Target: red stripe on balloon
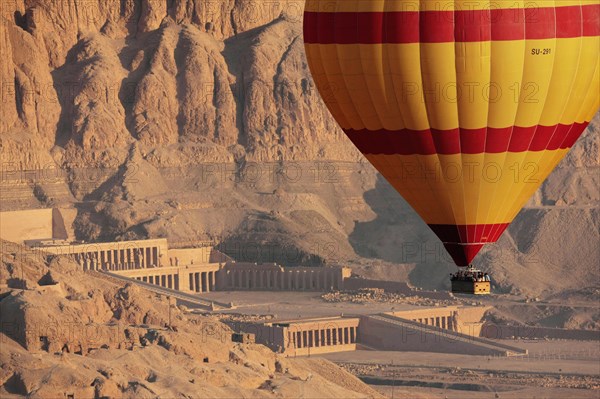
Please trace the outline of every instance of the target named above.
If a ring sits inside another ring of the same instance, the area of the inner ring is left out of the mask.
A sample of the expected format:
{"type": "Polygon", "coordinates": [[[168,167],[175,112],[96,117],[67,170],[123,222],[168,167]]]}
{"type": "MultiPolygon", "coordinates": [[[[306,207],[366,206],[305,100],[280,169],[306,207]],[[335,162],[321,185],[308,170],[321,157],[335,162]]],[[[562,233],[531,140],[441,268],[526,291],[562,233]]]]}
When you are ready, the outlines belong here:
{"type": "Polygon", "coordinates": [[[600,3],[595,5],[583,6],[582,11],[583,36],[590,37],[600,36],[600,3]]]}
{"type": "Polygon", "coordinates": [[[393,131],[383,129],[379,130],[363,130],[344,129],[345,133],[361,152],[365,154],[406,155],[418,154],[422,155],[443,154],[447,155],[464,153],[469,154],[513,152],[553,150],[570,148],[585,129],[589,122],[577,124],[567,125],[521,127],[495,128],[435,130],[437,129],[417,130],[404,129],[393,131]]]}
{"type": "MultiPolygon", "coordinates": [[[[565,18],[569,14],[564,12],[565,10],[558,11],[560,8],[549,8],[533,7],[525,10],[525,32],[527,40],[552,39],[558,36],[557,25],[563,25],[559,21],[565,18]]],[[[580,31],[577,36],[580,36],[580,31]]],[[[560,35],[565,34],[561,32],[560,35]]]]}
{"type": "Polygon", "coordinates": [[[584,131],[588,124],[586,121],[585,123],[575,123],[571,125],[560,124],[552,126],[544,126],[540,125],[536,127],[524,129],[520,128],[515,128],[513,137],[508,150],[515,152],[524,151],[523,148],[530,151],[554,150],[571,148],[584,131]]]}
{"type": "Polygon", "coordinates": [[[503,223],[501,224],[482,224],[460,225],[434,224],[429,224],[429,226],[432,230],[440,239],[443,243],[485,243],[496,242],[508,226],[508,223],[503,223]]]}
{"type": "Polygon", "coordinates": [[[444,243],[444,247],[456,265],[465,267],[470,265],[472,261],[483,247],[483,244],[464,244],[444,243]]]}
{"type": "Polygon", "coordinates": [[[494,40],[549,39],[557,38],[592,37],[600,35],[600,5],[552,7],[535,7],[520,9],[436,11],[370,12],[312,12],[308,11],[304,13],[304,43],[337,44],[418,43],[477,42],[494,40]]]}
{"type": "MultiPolygon", "coordinates": [[[[588,121],[584,123],[576,123],[571,126],[568,132],[566,137],[560,145],[560,148],[571,148],[586,129],[589,124],[588,121]]],[[[554,144],[552,141],[550,144],[554,144]]]]}
{"type": "MultiPolygon", "coordinates": [[[[557,9],[556,32],[556,38],[570,38],[583,36],[587,36],[583,30],[583,23],[584,17],[582,7],[576,6],[570,6],[557,9]]],[[[585,8],[587,14],[591,13],[594,8],[592,5],[592,7],[585,8]]],[[[600,4],[596,8],[600,8],[600,4]]],[[[598,20],[596,24],[600,23],[598,20]]]]}

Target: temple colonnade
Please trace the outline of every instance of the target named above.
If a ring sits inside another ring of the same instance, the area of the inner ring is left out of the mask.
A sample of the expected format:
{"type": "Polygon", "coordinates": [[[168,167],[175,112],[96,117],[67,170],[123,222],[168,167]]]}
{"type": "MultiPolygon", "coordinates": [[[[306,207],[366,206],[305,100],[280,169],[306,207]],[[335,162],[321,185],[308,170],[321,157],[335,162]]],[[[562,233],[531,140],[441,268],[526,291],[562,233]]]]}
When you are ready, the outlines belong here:
{"type": "Polygon", "coordinates": [[[350,275],[349,269],[341,267],[294,267],[266,266],[258,265],[254,267],[250,266],[243,266],[239,267],[235,265],[229,266],[222,270],[223,276],[221,280],[224,286],[223,289],[234,290],[268,290],[305,291],[327,291],[333,289],[342,289],[344,278],[350,275]]]}

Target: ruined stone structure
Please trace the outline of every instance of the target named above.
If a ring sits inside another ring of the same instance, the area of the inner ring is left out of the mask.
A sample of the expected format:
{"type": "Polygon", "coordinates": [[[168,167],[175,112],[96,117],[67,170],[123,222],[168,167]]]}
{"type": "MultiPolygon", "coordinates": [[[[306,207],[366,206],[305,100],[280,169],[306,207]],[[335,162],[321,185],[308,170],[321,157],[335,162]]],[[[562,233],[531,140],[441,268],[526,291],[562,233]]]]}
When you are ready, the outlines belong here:
{"type": "MultiPolygon", "coordinates": [[[[528,354],[526,349],[479,337],[479,331],[458,331],[451,325],[449,329],[412,320],[406,317],[415,317],[408,312],[397,312],[361,316],[358,340],[360,344],[379,350],[388,351],[414,351],[479,355],[513,356],[528,354]]],[[[456,312],[450,320],[459,319],[463,316],[471,322],[476,323],[481,322],[470,318],[483,313],[487,307],[481,307],[465,307],[435,308],[416,311],[432,316],[437,320],[439,314],[440,323],[445,312],[456,312]],[[464,311],[465,315],[460,314],[464,311]]],[[[460,323],[456,323],[460,328],[460,323]]]]}
{"type": "Polygon", "coordinates": [[[170,249],[166,239],[156,239],[99,243],[79,243],[67,240],[73,235],[68,233],[61,211],[56,209],[40,209],[42,210],[23,211],[0,213],[3,222],[2,238],[24,243],[50,253],[72,257],[84,270],[95,271],[106,271],[162,287],[190,293],[205,293],[217,290],[277,290],[322,291],[343,289],[344,283],[351,275],[351,269],[343,267],[299,267],[285,268],[276,264],[260,264],[235,261],[211,246],[205,246],[198,248],[182,248],[170,249]],[[14,233],[10,228],[11,226],[20,226],[14,233]]]}
{"type": "Polygon", "coordinates": [[[281,352],[293,356],[355,350],[357,342],[359,318],[351,317],[329,317],[325,318],[286,320],[250,325],[243,328],[256,335],[256,342],[262,343],[277,352],[281,352]]]}
{"type": "Polygon", "coordinates": [[[57,245],[47,244],[42,247],[44,251],[55,254],[72,256],[85,270],[95,270],[122,271],[140,269],[157,268],[162,265],[164,256],[168,251],[167,239],[155,239],[149,240],[128,241],[104,243],[95,243],[73,244],[57,245]]]}
{"type": "MultiPolygon", "coordinates": [[[[36,210],[23,213],[0,214],[1,218],[17,225],[20,216],[24,221],[15,234],[3,223],[2,238],[25,243],[48,253],[70,256],[85,270],[93,272],[104,271],[99,275],[133,279],[148,284],[192,294],[231,290],[300,291],[322,291],[352,289],[375,286],[393,292],[411,293],[412,288],[405,283],[367,280],[351,276],[351,268],[338,266],[316,267],[283,267],[279,265],[237,262],[208,244],[197,248],[182,248],[170,249],[166,239],[156,239],[101,243],[74,243],[58,210],[36,210]]],[[[519,349],[481,338],[482,319],[487,307],[466,307],[451,306],[420,309],[356,317],[331,317],[273,321],[265,323],[246,323],[238,327],[244,334],[254,334],[257,342],[262,343],[276,351],[295,356],[354,350],[359,345],[385,350],[401,350],[484,354],[520,354],[519,349]]]]}
{"type": "Polygon", "coordinates": [[[449,306],[411,310],[354,317],[332,317],[273,321],[265,323],[247,323],[236,326],[244,332],[254,334],[257,342],[262,343],[275,351],[284,353],[290,356],[300,356],[323,353],[355,350],[358,345],[380,350],[417,351],[452,353],[466,353],[480,355],[518,355],[527,354],[525,350],[480,337],[482,316],[489,307],[483,306],[449,306]]]}
{"type": "Polygon", "coordinates": [[[228,262],[221,272],[220,287],[225,290],[270,290],[327,291],[333,289],[339,290],[343,288],[344,280],[350,276],[351,269],[344,267],[299,267],[285,268],[276,264],[265,264],[228,262]]]}
{"type": "Polygon", "coordinates": [[[428,308],[408,311],[394,312],[390,313],[390,315],[416,322],[426,325],[463,333],[473,336],[480,336],[483,325],[482,319],[486,311],[491,308],[488,306],[472,306],[468,307],[456,306],[444,306],[446,307],[428,308]]]}
{"type": "Polygon", "coordinates": [[[192,265],[171,267],[169,266],[145,270],[136,270],[119,272],[118,274],[141,281],[162,286],[163,287],[177,290],[187,292],[206,293],[217,289],[216,277],[221,267],[219,263],[211,263],[203,265],[192,265]]]}
{"type": "Polygon", "coordinates": [[[217,290],[217,274],[230,258],[211,247],[176,249],[169,249],[166,239],[126,241],[121,242],[59,245],[45,245],[42,250],[52,253],[71,256],[82,266],[83,270],[107,271],[138,280],[163,287],[188,292],[202,293],[217,290]]]}

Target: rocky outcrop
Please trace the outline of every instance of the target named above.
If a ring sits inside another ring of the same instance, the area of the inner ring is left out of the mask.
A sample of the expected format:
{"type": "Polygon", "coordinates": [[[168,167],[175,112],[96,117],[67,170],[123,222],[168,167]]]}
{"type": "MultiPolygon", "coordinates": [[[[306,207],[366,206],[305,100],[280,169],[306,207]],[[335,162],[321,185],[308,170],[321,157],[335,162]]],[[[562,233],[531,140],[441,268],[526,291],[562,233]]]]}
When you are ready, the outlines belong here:
{"type": "Polygon", "coordinates": [[[129,0],[122,2],[10,2],[4,5],[2,32],[2,71],[4,109],[0,137],[8,159],[33,167],[37,158],[50,159],[50,154],[58,166],[81,165],[86,167],[117,166],[123,163],[132,143],[137,142],[150,152],[166,146],[188,155],[165,161],[171,165],[199,161],[196,156],[203,155],[206,162],[229,158],[263,160],[328,158],[349,159],[357,155],[326,110],[311,80],[302,46],[301,23],[302,10],[297,2],[269,3],[250,1],[209,2],[196,0],[180,1],[129,0]]]}
{"type": "Polygon", "coordinates": [[[197,315],[170,299],[130,285],[114,284],[84,272],[70,259],[38,252],[4,241],[0,241],[0,343],[0,398],[35,396],[40,398],[77,397],[117,397],[124,398],[157,397],[185,397],[236,398],[247,397],[282,398],[317,397],[324,394],[329,398],[382,398],[379,394],[355,377],[324,359],[306,359],[298,362],[274,353],[260,344],[231,342],[232,329],[211,316],[197,315]],[[16,278],[22,282],[18,287],[14,286],[16,278]]]}

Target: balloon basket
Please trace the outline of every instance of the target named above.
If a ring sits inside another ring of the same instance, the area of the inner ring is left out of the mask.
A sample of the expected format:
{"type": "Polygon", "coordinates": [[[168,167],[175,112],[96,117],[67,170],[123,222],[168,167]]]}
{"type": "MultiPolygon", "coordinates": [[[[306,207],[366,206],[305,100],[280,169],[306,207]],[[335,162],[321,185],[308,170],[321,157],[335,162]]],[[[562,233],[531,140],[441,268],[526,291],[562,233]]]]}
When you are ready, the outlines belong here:
{"type": "Polygon", "coordinates": [[[451,274],[451,291],[454,293],[477,295],[489,295],[491,292],[491,282],[489,276],[479,270],[469,267],[464,271],[460,271],[454,274],[451,274]]]}
{"type": "Polygon", "coordinates": [[[477,295],[486,295],[490,294],[491,290],[491,286],[490,282],[479,282],[457,281],[452,281],[452,292],[457,293],[477,295]]]}

